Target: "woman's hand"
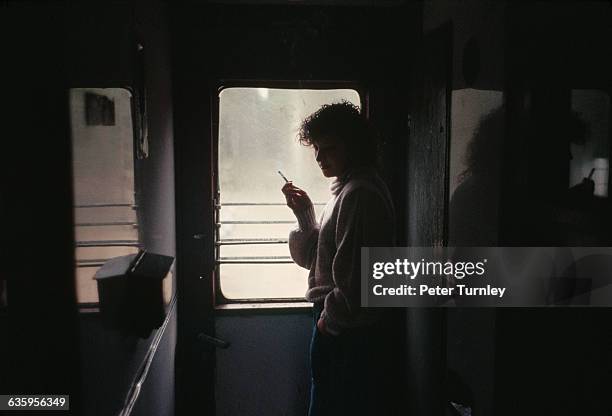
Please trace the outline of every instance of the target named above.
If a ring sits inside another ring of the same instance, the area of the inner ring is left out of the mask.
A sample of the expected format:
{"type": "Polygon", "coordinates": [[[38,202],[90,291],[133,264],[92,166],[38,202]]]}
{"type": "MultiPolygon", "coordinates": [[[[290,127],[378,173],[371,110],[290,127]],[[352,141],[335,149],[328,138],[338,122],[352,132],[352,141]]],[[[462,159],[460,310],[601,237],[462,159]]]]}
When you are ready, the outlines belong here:
{"type": "Polygon", "coordinates": [[[319,318],[317,322],[317,327],[320,332],[321,333],[327,335],[328,335],[328,331],[327,331],[324,319],[320,318],[319,318]]]}
{"type": "Polygon", "coordinates": [[[294,211],[301,211],[306,209],[312,206],[312,202],[309,197],[307,193],[303,190],[293,185],[294,184],[290,181],[283,186],[281,190],[285,196],[287,202],[287,206],[294,211]]]}

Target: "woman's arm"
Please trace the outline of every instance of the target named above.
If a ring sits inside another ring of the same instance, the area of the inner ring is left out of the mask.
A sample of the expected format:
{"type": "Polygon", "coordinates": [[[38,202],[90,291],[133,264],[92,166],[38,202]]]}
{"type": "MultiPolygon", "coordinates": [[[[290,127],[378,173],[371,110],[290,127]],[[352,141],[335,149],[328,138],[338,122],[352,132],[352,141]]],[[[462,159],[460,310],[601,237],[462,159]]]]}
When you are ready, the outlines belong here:
{"type": "Polygon", "coordinates": [[[309,197],[306,192],[295,186],[289,181],[283,186],[282,191],[286,198],[288,207],[292,209],[298,221],[298,229],[291,231],[289,235],[289,246],[291,257],[299,266],[310,269],[312,262],[316,256],[316,248],[319,231],[319,226],[316,220],[314,207],[309,197]]]}
{"type": "Polygon", "coordinates": [[[298,228],[290,232],[289,237],[289,248],[292,259],[300,266],[309,270],[316,255],[316,250],[319,232],[319,227],[315,217],[314,207],[312,206],[302,211],[294,212],[298,220],[298,228]]]}

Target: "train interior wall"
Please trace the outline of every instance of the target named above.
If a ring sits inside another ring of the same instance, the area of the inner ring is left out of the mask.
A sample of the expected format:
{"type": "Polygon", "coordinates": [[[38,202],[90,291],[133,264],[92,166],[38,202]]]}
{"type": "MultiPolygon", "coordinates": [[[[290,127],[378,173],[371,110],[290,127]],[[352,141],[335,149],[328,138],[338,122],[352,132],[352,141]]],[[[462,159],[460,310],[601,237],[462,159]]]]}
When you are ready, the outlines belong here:
{"type": "MultiPolygon", "coordinates": [[[[74,397],[74,415],[104,415],[117,413],[152,340],[121,335],[101,325],[99,314],[78,312],[75,298],[70,139],[65,90],[72,87],[125,87],[144,80],[148,103],[150,158],[136,162],[142,189],[142,239],[148,250],[177,257],[175,284],[179,299],[132,414],[161,416],[187,413],[197,403],[203,413],[222,415],[305,415],[309,388],[308,345],[313,323],[308,309],[241,311],[214,310],[212,287],[203,287],[198,276],[208,272],[193,232],[207,231],[207,197],[211,195],[208,165],[213,120],[209,101],[219,79],[276,80],[355,80],[370,92],[369,112],[386,140],[383,173],[393,191],[399,218],[400,244],[499,245],[531,245],[610,244],[610,229],[600,206],[581,210],[579,216],[601,220],[600,230],[571,230],[546,218],[550,212],[565,209],[559,201],[566,187],[564,162],[540,162],[566,156],[558,140],[564,129],[553,122],[568,115],[568,94],[579,88],[610,92],[610,6],[603,2],[525,5],[472,0],[467,2],[435,1],[421,3],[385,2],[375,5],[295,5],[123,3],[64,6],[11,4],[3,18],[11,39],[8,94],[12,103],[6,127],[17,132],[2,152],[3,195],[11,195],[2,201],[3,251],[11,310],[0,314],[0,354],[2,392],[66,391],[74,397]],[[448,167],[428,201],[423,196],[438,167],[429,158],[413,159],[427,150],[425,132],[440,128],[431,120],[444,122],[444,130],[435,140],[448,140],[447,153],[435,155],[448,167]],[[437,101],[422,87],[430,63],[445,62],[436,87],[446,95],[437,101]],[[215,350],[197,345],[195,338],[203,331],[230,342],[229,349],[215,350]],[[144,73],[134,51],[137,40],[145,46],[144,73]],[[425,47],[442,38],[437,62],[425,47]],[[478,145],[478,159],[465,157],[478,145]],[[423,164],[418,173],[410,169],[411,162],[423,164]],[[44,249],[32,242],[45,239],[44,249]]],[[[475,415],[546,414],[611,414],[608,398],[612,339],[609,310],[504,310],[457,308],[444,311],[406,311],[406,366],[408,409],[414,414],[442,414],[450,400],[470,404],[475,415]]]]}
{"type": "MultiPolygon", "coordinates": [[[[52,391],[70,394],[73,415],[105,415],[118,413],[124,406],[127,394],[154,336],[142,339],[134,335],[124,335],[103,325],[99,312],[76,310],[74,272],[58,266],[74,263],[70,129],[69,124],[67,88],[133,88],[138,71],[135,56],[136,39],[147,46],[144,81],[148,94],[150,158],[138,161],[135,171],[142,178],[140,212],[141,225],[140,236],[145,247],[152,252],[175,256],[174,166],[171,83],[168,27],[163,3],[138,3],[76,5],[44,4],[8,4],[2,14],[13,41],[15,70],[10,72],[18,90],[8,89],[10,97],[18,97],[24,105],[18,107],[9,128],[19,134],[2,156],[12,155],[4,164],[7,173],[2,177],[15,179],[14,189],[8,189],[13,201],[4,205],[3,220],[12,217],[6,224],[7,240],[13,238],[6,253],[18,267],[8,271],[9,313],[2,316],[3,345],[3,362],[2,391],[15,393],[52,391]],[[20,235],[43,235],[49,248],[40,251],[40,257],[27,269],[24,253],[32,251],[20,235]],[[10,225],[14,221],[30,224],[19,228],[10,225]],[[40,329],[56,327],[55,335],[40,329]],[[40,144],[31,143],[26,137],[36,137],[40,144]],[[25,148],[33,145],[38,149],[33,153],[25,148]],[[26,189],[37,190],[23,194],[26,189]]],[[[132,414],[174,415],[174,354],[176,339],[176,313],[170,319],[138,401],[132,414]]]]}

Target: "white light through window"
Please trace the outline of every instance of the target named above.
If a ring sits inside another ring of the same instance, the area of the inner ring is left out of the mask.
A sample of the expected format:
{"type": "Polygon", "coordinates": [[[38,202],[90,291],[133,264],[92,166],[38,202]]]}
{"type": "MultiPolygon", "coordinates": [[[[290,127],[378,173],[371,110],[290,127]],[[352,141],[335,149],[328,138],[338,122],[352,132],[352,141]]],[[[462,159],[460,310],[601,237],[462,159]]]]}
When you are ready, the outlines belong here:
{"type": "Polygon", "coordinates": [[[307,271],[291,262],[286,241],[290,230],[295,226],[295,217],[287,206],[280,190],[285,182],[276,171],[281,170],[287,178],[309,193],[319,216],[323,205],[330,198],[329,181],[321,173],[315,161],[313,150],[300,145],[295,138],[300,122],[323,105],[344,100],[360,105],[359,93],[351,89],[316,90],[260,88],[226,88],[219,93],[219,123],[218,168],[219,196],[217,256],[221,292],[226,299],[266,299],[303,298],[307,285],[307,271]]]}

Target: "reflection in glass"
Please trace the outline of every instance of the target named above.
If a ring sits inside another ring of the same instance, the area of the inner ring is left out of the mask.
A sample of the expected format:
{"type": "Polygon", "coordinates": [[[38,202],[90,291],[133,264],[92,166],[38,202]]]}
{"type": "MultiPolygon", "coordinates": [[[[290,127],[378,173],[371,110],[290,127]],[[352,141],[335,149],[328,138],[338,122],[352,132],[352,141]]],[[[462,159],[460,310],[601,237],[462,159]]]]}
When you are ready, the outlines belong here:
{"type": "Polygon", "coordinates": [[[454,246],[496,245],[498,238],[499,187],[501,150],[504,130],[503,117],[503,92],[494,90],[463,89],[452,91],[451,129],[449,187],[450,196],[449,203],[449,245],[454,246]]]}
{"type": "Polygon", "coordinates": [[[581,123],[585,125],[583,137],[571,137],[571,153],[569,187],[581,184],[584,178],[590,178],[594,183],[594,195],[604,197],[608,195],[609,161],[609,141],[610,135],[609,126],[610,104],[609,94],[600,90],[572,90],[571,100],[573,113],[581,123]]]}

